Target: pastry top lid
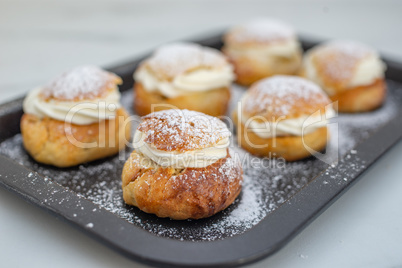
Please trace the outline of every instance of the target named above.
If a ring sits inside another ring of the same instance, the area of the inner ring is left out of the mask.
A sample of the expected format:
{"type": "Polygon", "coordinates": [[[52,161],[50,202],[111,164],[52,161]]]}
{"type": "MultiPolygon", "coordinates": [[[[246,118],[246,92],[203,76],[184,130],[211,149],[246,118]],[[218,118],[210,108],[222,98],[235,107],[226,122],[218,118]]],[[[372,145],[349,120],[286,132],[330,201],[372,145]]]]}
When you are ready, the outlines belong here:
{"type": "Polygon", "coordinates": [[[330,104],[330,100],[320,87],[314,83],[305,79],[299,77],[293,76],[278,75],[273,77],[264,79],[254,83],[246,93],[242,101],[242,113],[248,118],[256,116],[261,116],[269,121],[276,120],[280,117],[284,116],[289,119],[312,114],[318,110],[324,109],[326,105],[330,104]]]}
{"type": "Polygon", "coordinates": [[[369,57],[379,57],[375,50],[363,44],[354,41],[340,40],[325,43],[312,49],[307,53],[307,57],[311,62],[315,68],[317,73],[325,85],[330,85],[336,87],[346,86],[353,77],[358,66],[363,60],[369,57]]]}
{"type": "Polygon", "coordinates": [[[145,142],[158,150],[183,152],[193,150],[203,149],[208,147],[212,147],[225,139],[229,138],[231,134],[225,124],[219,119],[199,112],[186,110],[172,109],[152,113],[146,116],[142,117],[143,120],[140,124],[137,130],[145,134],[145,142]]]}
{"type": "Polygon", "coordinates": [[[275,42],[279,42],[284,41],[295,38],[296,35],[294,29],[289,25],[285,23],[278,20],[266,18],[261,18],[253,20],[241,25],[236,26],[229,30],[224,37],[225,43],[232,44],[240,44],[244,45],[251,44],[267,44],[275,42]]]}
{"type": "Polygon", "coordinates": [[[116,90],[116,85],[123,83],[120,77],[110,72],[105,71],[96,66],[87,65],[83,66],[77,67],[60,75],[43,87],[42,96],[47,99],[55,99],[63,101],[78,101],[80,100],[100,98],[106,95],[111,91],[116,90]]]}
{"type": "Polygon", "coordinates": [[[214,48],[206,47],[193,43],[175,43],[162,46],[155,51],[152,56],[144,61],[141,66],[146,68],[157,77],[162,80],[171,80],[179,75],[203,68],[210,69],[218,69],[223,68],[229,65],[228,61],[220,51],[214,48]]]}

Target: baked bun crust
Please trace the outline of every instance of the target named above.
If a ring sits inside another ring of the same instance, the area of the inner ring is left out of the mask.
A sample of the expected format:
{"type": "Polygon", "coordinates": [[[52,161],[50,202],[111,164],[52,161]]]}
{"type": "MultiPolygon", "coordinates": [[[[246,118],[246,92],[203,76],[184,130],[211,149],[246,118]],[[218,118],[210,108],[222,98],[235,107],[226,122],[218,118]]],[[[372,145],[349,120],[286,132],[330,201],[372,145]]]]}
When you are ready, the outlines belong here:
{"type": "Polygon", "coordinates": [[[377,79],[374,83],[370,85],[351,88],[345,91],[342,91],[334,95],[330,96],[332,101],[338,101],[337,107],[338,111],[342,112],[351,113],[364,112],[373,110],[381,106],[385,100],[386,94],[386,84],[384,79],[377,79]]]}
{"type": "Polygon", "coordinates": [[[284,117],[287,119],[297,118],[304,115],[308,116],[318,111],[325,112],[325,108],[330,102],[328,96],[323,92],[319,86],[305,79],[294,76],[280,75],[262,80],[253,84],[246,92],[247,98],[242,100],[242,114],[248,118],[255,117],[262,117],[271,122],[274,118],[284,117]]]}
{"type": "Polygon", "coordinates": [[[307,52],[304,61],[300,75],[319,84],[327,93],[333,101],[338,101],[337,109],[341,112],[360,112],[369,111],[381,106],[385,98],[386,92],[386,85],[384,79],[384,74],[385,66],[375,51],[363,44],[350,41],[333,41],[315,47],[307,52]]]}
{"type": "Polygon", "coordinates": [[[172,110],[156,112],[143,117],[135,133],[133,143],[135,150],[124,165],[122,176],[123,197],[126,203],[135,206],[148,213],[153,213],[160,217],[169,217],[176,220],[191,219],[198,219],[208,217],[228,207],[240,193],[242,181],[242,169],[240,163],[231,157],[228,151],[230,132],[224,123],[216,117],[209,116],[195,111],[170,109],[172,110]]]}
{"type": "Polygon", "coordinates": [[[236,83],[241,85],[248,86],[255,82],[264,78],[280,74],[287,75],[293,75],[297,73],[300,67],[302,60],[302,56],[301,52],[296,52],[286,57],[274,57],[268,62],[264,62],[250,58],[246,56],[234,55],[229,52],[226,48],[223,48],[223,51],[227,56],[234,67],[234,69],[236,76],[236,83]]]}
{"type": "MultiPolygon", "coordinates": [[[[327,127],[320,128],[314,132],[301,136],[280,136],[269,138],[262,138],[254,133],[254,132],[247,129],[243,123],[239,123],[237,126],[237,135],[238,143],[247,151],[254,155],[262,157],[273,157],[277,158],[281,157],[288,161],[296,161],[311,156],[312,152],[321,152],[326,146],[328,137],[327,132],[327,127]]],[[[236,123],[238,119],[237,113],[232,114],[236,123]]]]}
{"type": "Polygon", "coordinates": [[[72,101],[89,100],[99,98],[103,98],[111,92],[116,90],[116,85],[122,85],[122,80],[120,77],[113,73],[105,71],[95,66],[89,65],[87,66],[81,66],[63,73],[44,86],[41,93],[43,98],[48,100],[65,101],[72,101]]]}
{"type": "Polygon", "coordinates": [[[201,46],[194,43],[178,43],[162,46],[154,52],[152,56],[144,60],[139,67],[147,69],[160,80],[165,81],[171,81],[178,76],[198,69],[220,69],[226,67],[228,64],[227,60],[219,50],[213,48],[201,46]]]}
{"type": "Polygon", "coordinates": [[[48,117],[40,118],[31,114],[24,114],[21,120],[21,131],[23,139],[23,145],[30,155],[38,162],[59,167],[68,167],[91,161],[113,155],[125,147],[125,143],[130,139],[130,126],[129,122],[125,122],[129,115],[122,107],[116,111],[116,118],[99,122],[88,125],[78,125],[52,119],[48,117]],[[80,143],[91,147],[92,143],[97,144],[91,148],[83,148],[80,143]]]}
{"type": "Polygon", "coordinates": [[[232,28],[223,36],[224,45],[222,50],[229,60],[234,66],[237,79],[236,82],[247,86],[263,78],[279,74],[290,75],[296,74],[301,65],[302,53],[300,46],[295,33],[292,27],[280,21],[265,18],[261,19],[253,20],[247,23],[232,28]]]}
{"type": "Polygon", "coordinates": [[[177,169],[170,167],[165,168],[157,165],[149,159],[134,151],[133,152],[123,167],[122,178],[123,198],[126,203],[137,207],[143,211],[157,215],[159,217],[167,217],[177,220],[206,218],[211,216],[226,208],[234,201],[241,191],[242,177],[242,170],[239,164],[232,159],[229,154],[227,156],[204,168],[193,168],[177,169]]]}
{"type": "Polygon", "coordinates": [[[134,87],[135,94],[134,97],[134,109],[136,113],[142,116],[149,114],[152,112],[170,109],[187,109],[201,112],[213,116],[220,116],[225,114],[227,109],[230,98],[230,91],[228,87],[205,91],[191,93],[191,94],[170,98],[165,97],[158,92],[150,92],[145,90],[142,84],[137,82],[134,87]]]}
{"type": "Polygon", "coordinates": [[[330,100],[326,95],[318,86],[311,82],[301,78],[290,76],[276,76],[271,78],[267,78],[253,84],[246,93],[242,101],[241,111],[234,111],[232,117],[237,127],[237,138],[240,145],[249,152],[257,156],[276,157],[282,157],[288,161],[295,161],[310,156],[312,153],[322,151],[326,146],[328,137],[327,128],[325,124],[312,130],[307,131],[309,123],[303,129],[303,121],[317,113],[321,116],[326,114],[330,100]],[[251,122],[255,122],[259,124],[269,123],[272,127],[276,126],[277,136],[267,137],[258,135],[250,128],[251,122]],[[293,123],[287,123],[285,130],[281,132],[280,123],[284,120],[293,120],[293,123]],[[297,135],[287,131],[296,128],[297,135]]]}
{"type": "Polygon", "coordinates": [[[134,74],[135,83],[134,88],[135,93],[134,106],[134,110],[140,115],[145,115],[155,111],[170,109],[190,109],[214,116],[220,116],[225,114],[230,97],[230,86],[234,78],[233,68],[226,58],[219,50],[208,47],[204,47],[193,43],[178,43],[162,46],[158,49],[148,58],[143,61],[137,69],[134,74]]]}
{"type": "Polygon", "coordinates": [[[206,115],[199,112],[186,110],[170,110],[168,111],[158,112],[142,117],[142,121],[137,129],[145,134],[145,142],[150,145],[155,149],[170,152],[183,152],[203,149],[213,147],[232,135],[224,123],[218,118],[206,115]]]}

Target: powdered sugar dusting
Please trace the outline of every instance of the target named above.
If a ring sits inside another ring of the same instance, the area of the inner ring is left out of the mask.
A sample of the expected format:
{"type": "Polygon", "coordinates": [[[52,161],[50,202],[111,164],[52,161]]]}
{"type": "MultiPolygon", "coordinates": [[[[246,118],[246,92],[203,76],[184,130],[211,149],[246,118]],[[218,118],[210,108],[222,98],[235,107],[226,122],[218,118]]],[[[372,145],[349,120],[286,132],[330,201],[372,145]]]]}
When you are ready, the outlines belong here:
{"type": "Polygon", "coordinates": [[[201,149],[212,146],[224,139],[230,137],[231,133],[223,122],[217,118],[194,111],[172,109],[153,113],[143,117],[143,122],[139,125],[138,130],[144,133],[145,137],[144,141],[156,147],[156,149],[168,151],[183,151],[201,149]]]}
{"type": "Polygon", "coordinates": [[[117,76],[111,73],[105,71],[96,66],[88,65],[78,67],[64,73],[57,77],[46,85],[44,88],[43,93],[45,97],[61,99],[63,100],[90,99],[100,96],[107,88],[115,88],[117,76]]]}
{"type": "Polygon", "coordinates": [[[94,226],[94,224],[93,223],[90,223],[86,224],[86,227],[89,228],[93,228],[94,226]]]}
{"type": "Polygon", "coordinates": [[[332,41],[325,44],[326,48],[328,49],[332,49],[338,51],[343,54],[346,54],[349,58],[353,58],[360,59],[365,57],[369,54],[375,54],[375,51],[371,48],[364,44],[355,41],[345,40],[338,40],[336,41],[332,41]]]}
{"type": "Polygon", "coordinates": [[[154,54],[150,58],[145,61],[145,64],[154,71],[155,75],[161,75],[165,74],[167,77],[171,78],[199,67],[208,68],[219,68],[228,64],[222,53],[218,50],[212,48],[204,47],[194,43],[174,43],[163,46],[156,50],[154,54]]]}
{"type": "Polygon", "coordinates": [[[316,106],[313,111],[305,111],[308,112],[313,112],[329,103],[329,100],[321,88],[312,82],[302,78],[292,76],[279,75],[261,80],[250,87],[242,104],[245,112],[254,115],[268,111],[274,116],[280,116],[289,114],[291,110],[295,109],[295,106],[300,104],[300,100],[316,106]]]}
{"type": "MultiPolygon", "coordinates": [[[[122,168],[132,149],[128,148],[119,155],[71,168],[61,169],[39,164],[32,160],[22,147],[22,135],[18,134],[0,144],[0,154],[11,158],[34,171],[29,179],[33,184],[42,179],[35,174],[42,174],[49,183],[57,182],[121,218],[155,235],[179,240],[202,241],[211,241],[241,234],[252,228],[284,202],[293,202],[290,198],[316,176],[326,169],[327,180],[323,182],[323,187],[331,187],[331,182],[342,184],[348,183],[354,175],[364,169],[365,163],[358,158],[354,146],[368,137],[397,114],[402,100],[402,85],[388,81],[389,93],[384,106],[373,112],[361,114],[341,114],[333,120],[331,126],[337,124],[339,132],[332,128],[329,149],[339,146],[339,154],[344,156],[338,163],[331,166],[314,158],[310,158],[302,161],[287,163],[280,159],[261,159],[250,155],[237,145],[233,136],[231,152],[234,161],[241,161],[244,171],[244,179],[242,192],[232,205],[223,211],[207,219],[187,221],[176,221],[160,218],[145,213],[134,207],[126,205],[122,198],[121,179],[120,179],[122,168]],[[349,171],[347,175],[339,176],[340,171],[349,171]]],[[[244,91],[243,87],[233,86],[232,91],[231,111],[235,108],[237,102],[244,91]]],[[[84,213],[90,216],[93,211],[87,211],[78,206],[79,210],[71,214],[72,218],[78,218],[84,213]]],[[[122,94],[123,99],[132,99],[132,91],[127,91],[122,94]]],[[[47,196],[43,202],[49,203],[54,201],[52,196],[47,196]]],[[[87,228],[96,228],[97,222],[92,222],[87,228]]],[[[63,199],[56,202],[63,203],[63,199]]],[[[226,169],[221,169],[224,174],[226,169]]]]}
{"type": "Polygon", "coordinates": [[[372,56],[378,57],[377,53],[369,47],[363,44],[354,41],[338,40],[325,43],[315,48],[311,51],[311,56],[316,63],[319,70],[323,72],[324,75],[335,81],[348,81],[354,74],[354,70],[360,61],[371,55],[372,56]]]}
{"type": "Polygon", "coordinates": [[[227,157],[225,161],[218,169],[218,177],[226,178],[229,182],[233,182],[236,179],[241,175],[241,163],[235,159],[230,157],[228,159],[227,157]]]}
{"type": "Polygon", "coordinates": [[[244,42],[256,41],[257,42],[270,42],[274,41],[287,40],[295,37],[295,32],[293,28],[289,25],[281,21],[273,19],[264,18],[260,18],[248,22],[242,25],[236,27],[231,30],[228,35],[231,40],[241,43],[244,42]]]}

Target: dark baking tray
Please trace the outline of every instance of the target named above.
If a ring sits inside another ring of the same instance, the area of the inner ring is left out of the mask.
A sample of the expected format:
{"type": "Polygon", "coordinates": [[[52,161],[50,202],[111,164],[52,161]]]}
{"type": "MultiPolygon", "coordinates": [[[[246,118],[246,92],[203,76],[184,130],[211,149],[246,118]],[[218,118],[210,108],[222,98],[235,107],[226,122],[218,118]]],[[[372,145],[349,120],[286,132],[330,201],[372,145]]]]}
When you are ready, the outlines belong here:
{"type": "MultiPolygon", "coordinates": [[[[225,231],[210,241],[203,241],[202,237],[192,237],[187,232],[202,225],[217,222],[224,216],[218,215],[210,219],[198,221],[173,221],[165,219],[158,219],[154,216],[143,213],[135,208],[121,206],[142,222],[147,222],[149,229],[133,224],[133,219],[124,218],[109,207],[100,205],[89,198],[85,198],[84,187],[85,181],[74,180],[73,175],[97,165],[102,167],[108,163],[120,165],[109,167],[107,175],[115,180],[120,180],[121,163],[109,159],[97,161],[74,168],[61,171],[53,167],[37,164],[25,154],[20,162],[22,148],[17,150],[19,154],[0,155],[0,185],[69,223],[108,246],[133,259],[148,264],[162,266],[236,266],[256,261],[268,256],[282,247],[319,215],[356,182],[366,170],[394,144],[402,137],[402,114],[399,108],[391,118],[386,118],[383,124],[358,137],[361,142],[352,148],[348,148],[342,155],[337,162],[331,165],[319,164],[313,176],[298,181],[297,189],[286,193],[286,188],[292,181],[282,181],[283,186],[273,189],[285,194],[280,201],[274,198],[281,195],[274,192],[270,197],[275,205],[258,223],[232,236],[224,236],[225,231]],[[183,232],[181,239],[166,235],[159,230],[169,227],[183,232]],[[66,175],[63,180],[54,179],[63,171],[66,175]],[[69,181],[68,174],[72,177],[69,181]]],[[[22,98],[0,106],[0,146],[14,137],[18,147],[22,147],[18,138],[20,118],[22,114],[22,98]]],[[[399,104],[402,98],[402,64],[384,58],[388,66],[386,76],[390,92],[389,97],[399,104]]],[[[142,59],[137,59],[108,69],[120,75],[124,81],[121,92],[129,92],[133,83],[132,73],[142,59]]],[[[196,41],[201,44],[217,48],[222,46],[221,40],[222,34],[196,41]]],[[[301,38],[304,50],[318,43],[308,38],[301,38]]],[[[98,179],[95,171],[94,176],[85,178],[93,184],[98,179]]],[[[317,163],[311,159],[300,162],[307,166],[317,163]]],[[[293,177],[298,178],[301,174],[295,173],[293,177]]]]}

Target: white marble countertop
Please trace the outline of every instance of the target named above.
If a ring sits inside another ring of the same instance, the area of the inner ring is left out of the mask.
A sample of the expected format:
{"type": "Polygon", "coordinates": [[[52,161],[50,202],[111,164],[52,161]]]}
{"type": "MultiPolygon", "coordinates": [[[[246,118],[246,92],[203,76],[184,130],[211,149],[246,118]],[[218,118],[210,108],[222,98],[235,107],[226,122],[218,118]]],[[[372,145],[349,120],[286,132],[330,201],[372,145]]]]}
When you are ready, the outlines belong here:
{"type": "MultiPolygon", "coordinates": [[[[245,1],[205,0],[181,1],[65,0],[61,1],[41,0],[1,0],[0,5],[0,103],[21,95],[59,73],[76,65],[90,63],[106,66],[130,59],[169,41],[187,39],[215,31],[256,16],[273,16],[292,23],[300,32],[321,38],[344,38],[355,39],[369,44],[397,60],[402,60],[402,29],[402,1],[317,1],[245,1]]],[[[402,267],[402,209],[402,164],[402,144],[399,143],[375,164],[361,179],[358,183],[287,245],[276,254],[249,267],[402,267]]],[[[142,265],[129,260],[14,195],[0,188],[0,254],[2,267],[130,267],[142,265]]]]}

